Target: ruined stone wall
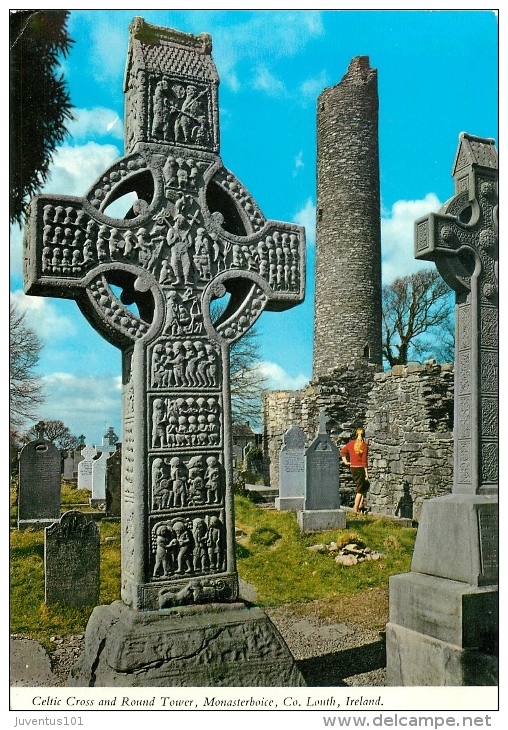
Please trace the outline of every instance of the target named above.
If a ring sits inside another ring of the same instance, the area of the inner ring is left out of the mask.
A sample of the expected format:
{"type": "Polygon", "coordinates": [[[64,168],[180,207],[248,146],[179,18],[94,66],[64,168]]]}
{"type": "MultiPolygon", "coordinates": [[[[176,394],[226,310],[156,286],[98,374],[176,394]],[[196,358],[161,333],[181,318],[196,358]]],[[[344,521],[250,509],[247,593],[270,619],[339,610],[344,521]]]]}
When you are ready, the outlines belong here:
{"type": "Polygon", "coordinates": [[[353,58],[345,77],[335,86],[326,88],[317,99],[317,185],[315,297],[313,379],[325,376],[334,368],[347,366],[360,359],[382,366],[380,202],[378,136],[378,107],[377,70],[370,68],[368,56],[353,58]]]}
{"type": "Polygon", "coordinates": [[[453,481],[453,399],[454,389],[452,365],[440,365],[430,361],[422,365],[395,366],[389,371],[377,374],[370,395],[365,425],[369,449],[369,472],[371,487],[368,496],[368,506],[374,512],[390,515],[408,517],[418,522],[422,500],[451,492],[453,481]]]}
{"type": "MultiPolygon", "coordinates": [[[[292,425],[301,426],[310,442],[315,435],[319,410],[324,407],[328,416],[328,429],[333,440],[340,447],[349,440],[356,427],[364,425],[370,449],[369,470],[372,485],[366,501],[371,511],[386,515],[410,517],[417,522],[423,499],[450,493],[453,480],[453,366],[430,361],[422,365],[397,366],[386,372],[358,363],[356,367],[337,369],[328,376],[311,382],[307,388],[297,391],[266,391],[263,395],[263,447],[266,471],[271,485],[278,486],[279,472],[279,455],[284,431],[292,425]]],[[[340,486],[342,504],[351,504],[354,490],[349,469],[341,465],[340,486]]]]}

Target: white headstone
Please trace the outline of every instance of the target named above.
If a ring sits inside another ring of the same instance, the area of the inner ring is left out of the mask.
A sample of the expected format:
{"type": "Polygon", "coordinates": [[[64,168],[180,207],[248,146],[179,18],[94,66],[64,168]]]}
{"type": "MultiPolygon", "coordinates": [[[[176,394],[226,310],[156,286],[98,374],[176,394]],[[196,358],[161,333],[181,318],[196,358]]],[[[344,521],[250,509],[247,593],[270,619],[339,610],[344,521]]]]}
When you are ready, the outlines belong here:
{"type": "Polygon", "coordinates": [[[91,502],[100,501],[105,502],[106,496],[106,463],[110,455],[110,451],[103,451],[98,459],[95,459],[92,463],[92,493],[91,502]]]}
{"type": "Polygon", "coordinates": [[[78,489],[92,489],[92,485],[93,481],[92,476],[92,466],[94,457],[97,455],[97,450],[92,445],[87,445],[82,451],[83,460],[78,465],[78,489]]]}

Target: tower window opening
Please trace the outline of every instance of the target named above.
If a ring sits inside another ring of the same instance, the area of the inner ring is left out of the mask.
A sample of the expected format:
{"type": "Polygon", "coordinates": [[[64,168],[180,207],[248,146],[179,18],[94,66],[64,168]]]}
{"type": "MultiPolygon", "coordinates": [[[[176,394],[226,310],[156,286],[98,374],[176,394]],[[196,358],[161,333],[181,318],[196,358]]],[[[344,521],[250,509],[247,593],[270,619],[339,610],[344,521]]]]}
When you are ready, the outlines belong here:
{"type": "Polygon", "coordinates": [[[367,343],[364,347],[363,352],[363,357],[367,359],[371,358],[370,357],[370,348],[368,344],[367,343]]]}
{"type": "Polygon", "coordinates": [[[323,217],[323,212],[322,208],[319,208],[318,211],[318,222],[321,222],[323,217]]]}

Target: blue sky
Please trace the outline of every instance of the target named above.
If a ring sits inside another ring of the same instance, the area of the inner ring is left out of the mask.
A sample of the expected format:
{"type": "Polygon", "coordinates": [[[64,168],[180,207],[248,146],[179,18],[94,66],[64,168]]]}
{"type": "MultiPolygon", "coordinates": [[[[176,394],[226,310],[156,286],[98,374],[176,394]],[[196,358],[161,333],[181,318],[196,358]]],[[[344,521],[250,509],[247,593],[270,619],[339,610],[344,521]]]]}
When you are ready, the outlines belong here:
{"type": "MultiPolygon", "coordinates": [[[[123,150],[123,80],[128,40],[128,26],[135,14],[152,23],[194,33],[207,32],[212,35],[213,55],[221,80],[219,96],[222,161],[250,191],[266,217],[305,225],[308,245],[307,293],[305,303],[285,313],[264,313],[257,324],[263,371],[271,388],[298,388],[311,378],[312,356],[316,133],[316,99],[323,88],[339,83],[353,57],[366,54],[378,72],[381,187],[383,284],[423,266],[413,259],[413,223],[416,218],[439,208],[453,193],[451,170],[460,131],[498,139],[498,19],[492,10],[429,11],[425,10],[232,10],[70,10],[69,33],[76,43],[61,66],[68,83],[76,121],[69,125],[71,135],[57,151],[45,192],[81,195],[123,150]]],[[[88,442],[99,443],[106,426],[113,425],[120,435],[120,352],[101,338],[84,319],[74,302],[23,295],[21,230],[11,230],[11,297],[27,315],[27,322],[37,329],[44,344],[39,369],[45,384],[46,400],[39,413],[41,418],[63,420],[75,434],[85,433],[88,442]]]]}

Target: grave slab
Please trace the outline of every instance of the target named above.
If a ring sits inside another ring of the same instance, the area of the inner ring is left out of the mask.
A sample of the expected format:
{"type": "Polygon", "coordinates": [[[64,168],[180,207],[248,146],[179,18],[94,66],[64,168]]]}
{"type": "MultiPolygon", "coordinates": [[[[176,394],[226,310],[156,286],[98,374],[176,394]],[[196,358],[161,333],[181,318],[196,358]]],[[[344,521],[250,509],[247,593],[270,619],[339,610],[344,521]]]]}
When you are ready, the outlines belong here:
{"type": "Polygon", "coordinates": [[[59,521],[45,528],[44,545],[45,603],[60,603],[66,606],[76,607],[96,605],[99,599],[100,577],[100,548],[99,527],[82,512],[73,509],[63,514],[59,521]]]}
{"type": "Polygon", "coordinates": [[[283,441],[279,456],[279,495],[275,500],[276,510],[302,510],[305,496],[305,453],[306,435],[300,427],[293,425],[283,433],[283,441]]]}
{"type": "Polygon", "coordinates": [[[61,457],[60,450],[50,441],[44,438],[44,423],[40,422],[37,426],[38,438],[25,445],[20,453],[19,462],[18,528],[49,524],[60,517],[61,493],[61,457]]]}
{"type": "Polygon", "coordinates": [[[314,532],[323,530],[344,528],[346,524],[346,515],[344,510],[340,509],[339,449],[331,439],[327,432],[326,426],[327,420],[325,412],[321,411],[319,415],[318,433],[313,441],[305,451],[305,495],[303,509],[297,512],[297,520],[302,532],[314,532]]]}

